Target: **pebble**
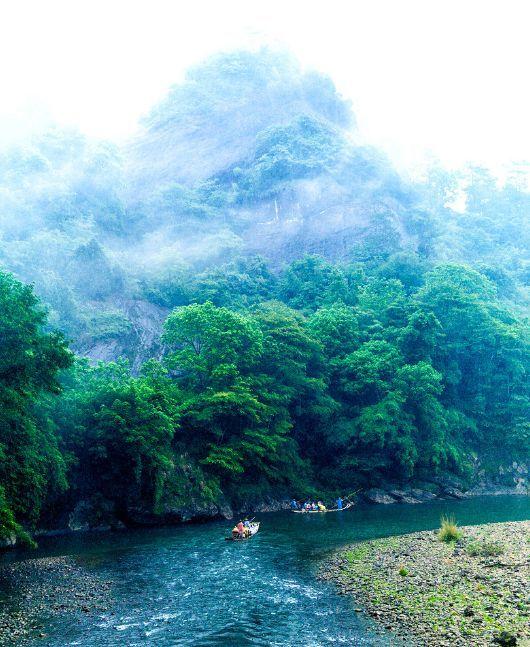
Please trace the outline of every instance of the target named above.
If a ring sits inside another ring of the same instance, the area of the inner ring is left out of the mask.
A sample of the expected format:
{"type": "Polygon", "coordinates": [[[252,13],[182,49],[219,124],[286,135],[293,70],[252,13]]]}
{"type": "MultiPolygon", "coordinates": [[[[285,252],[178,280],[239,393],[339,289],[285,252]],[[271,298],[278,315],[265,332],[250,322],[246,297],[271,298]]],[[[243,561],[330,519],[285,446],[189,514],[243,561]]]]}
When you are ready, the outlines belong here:
{"type": "Polygon", "coordinates": [[[47,636],[42,630],[43,621],[58,614],[71,614],[73,619],[78,613],[88,614],[101,610],[108,601],[110,583],[104,582],[75,563],[74,558],[65,556],[26,560],[0,566],[0,594],[3,588],[9,594],[0,606],[0,647],[10,647],[27,644],[34,638],[43,638],[47,636]]]}
{"type": "MultiPolygon", "coordinates": [[[[441,543],[433,531],[366,542],[362,559],[348,560],[347,553],[357,547],[344,550],[332,558],[334,567],[322,577],[335,581],[343,593],[350,593],[381,626],[407,638],[407,644],[415,644],[457,647],[530,644],[530,636],[528,584],[530,580],[530,562],[528,558],[528,542],[530,535],[530,521],[462,527],[463,537],[457,546],[441,543]],[[470,542],[502,542],[505,553],[492,559],[469,555],[465,547],[470,542]],[[414,578],[400,576],[399,569],[403,566],[414,571],[414,578]]],[[[357,614],[364,609],[358,606],[354,609],[357,614]]]]}

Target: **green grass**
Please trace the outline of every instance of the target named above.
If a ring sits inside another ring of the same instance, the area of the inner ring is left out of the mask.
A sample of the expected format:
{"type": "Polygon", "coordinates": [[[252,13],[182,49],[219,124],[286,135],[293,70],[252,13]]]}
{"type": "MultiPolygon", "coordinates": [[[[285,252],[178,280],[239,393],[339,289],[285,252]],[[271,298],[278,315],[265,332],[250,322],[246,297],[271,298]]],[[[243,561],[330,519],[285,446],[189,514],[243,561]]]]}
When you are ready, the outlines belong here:
{"type": "Polygon", "coordinates": [[[438,534],[440,541],[447,543],[455,542],[461,537],[461,533],[458,529],[456,519],[452,516],[447,517],[442,515],[441,520],[441,525],[438,534]]]}
{"type": "Polygon", "coordinates": [[[368,547],[362,544],[355,547],[351,550],[345,553],[346,558],[348,562],[353,563],[364,560],[368,554],[368,547]]]}
{"type": "Polygon", "coordinates": [[[497,556],[502,555],[505,551],[504,545],[498,541],[471,541],[466,547],[467,554],[471,556],[497,556]]]}

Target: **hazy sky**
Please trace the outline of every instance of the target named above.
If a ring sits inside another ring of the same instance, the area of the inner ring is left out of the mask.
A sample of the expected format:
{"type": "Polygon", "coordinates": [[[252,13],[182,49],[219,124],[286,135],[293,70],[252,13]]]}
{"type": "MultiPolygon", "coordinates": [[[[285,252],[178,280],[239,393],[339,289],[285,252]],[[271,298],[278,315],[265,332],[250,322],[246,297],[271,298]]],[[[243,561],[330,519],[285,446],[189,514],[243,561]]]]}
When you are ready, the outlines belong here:
{"type": "Polygon", "coordinates": [[[216,51],[268,43],[286,45],[305,63],[331,75],[342,93],[352,99],[361,131],[369,141],[384,145],[394,157],[409,165],[429,153],[452,165],[471,159],[498,166],[511,160],[530,159],[529,34],[530,2],[473,0],[366,0],[362,1],[264,0],[118,1],[3,0],[0,10],[0,55],[1,67],[0,136],[11,137],[29,124],[36,125],[48,118],[78,127],[91,135],[119,138],[133,133],[136,121],[180,77],[187,66],[216,51]]]}

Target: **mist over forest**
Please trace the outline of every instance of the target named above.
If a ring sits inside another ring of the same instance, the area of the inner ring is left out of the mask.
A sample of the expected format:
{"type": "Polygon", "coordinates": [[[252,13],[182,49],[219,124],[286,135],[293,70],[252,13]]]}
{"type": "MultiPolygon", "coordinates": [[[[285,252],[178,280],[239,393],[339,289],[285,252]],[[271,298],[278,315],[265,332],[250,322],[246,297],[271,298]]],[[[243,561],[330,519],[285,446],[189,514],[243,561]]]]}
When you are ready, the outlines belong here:
{"type": "Polygon", "coordinates": [[[2,334],[9,343],[0,375],[4,412],[0,437],[0,537],[61,523],[57,510],[72,510],[82,501],[92,526],[117,519],[125,523],[216,516],[227,506],[248,506],[267,497],[428,481],[433,475],[450,474],[468,484],[477,472],[528,459],[530,440],[528,422],[530,197],[527,165],[518,162],[501,180],[485,168],[470,166],[454,172],[432,163],[420,178],[404,177],[382,151],[365,143],[358,132],[353,107],[337,92],[332,79],[302,66],[286,51],[265,49],[217,54],[193,68],[139,123],[136,134],[123,144],[93,140],[60,124],[0,153],[0,239],[2,334]]]}

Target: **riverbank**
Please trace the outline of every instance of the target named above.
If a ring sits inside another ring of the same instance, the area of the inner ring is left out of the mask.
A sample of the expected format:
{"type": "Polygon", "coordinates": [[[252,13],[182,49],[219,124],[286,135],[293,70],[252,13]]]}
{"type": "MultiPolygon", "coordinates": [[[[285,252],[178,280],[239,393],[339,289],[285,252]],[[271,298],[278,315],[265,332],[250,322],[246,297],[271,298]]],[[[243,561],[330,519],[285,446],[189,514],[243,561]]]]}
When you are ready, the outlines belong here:
{"type": "Polygon", "coordinates": [[[74,622],[76,617],[107,611],[112,582],[103,581],[86,571],[72,557],[62,556],[26,560],[0,566],[0,646],[23,645],[35,638],[46,639],[45,628],[53,618],[61,614],[68,614],[74,622]]]}
{"type": "MultiPolygon", "coordinates": [[[[157,513],[139,508],[129,510],[126,517],[118,515],[112,502],[98,497],[80,500],[58,513],[54,521],[49,521],[47,527],[40,527],[32,534],[36,538],[88,532],[102,532],[142,527],[160,527],[202,523],[220,519],[231,520],[242,515],[281,511],[290,509],[291,492],[281,491],[259,499],[241,501],[236,505],[224,498],[217,503],[199,501],[192,499],[185,505],[178,506],[162,505],[157,513]]],[[[355,498],[358,502],[373,505],[430,503],[439,500],[459,500],[484,496],[527,495],[530,491],[530,462],[526,461],[486,470],[477,463],[471,486],[460,478],[450,474],[430,476],[428,480],[416,480],[406,483],[388,483],[360,490],[355,498]]],[[[0,539],[0,550],[14,548],[18,543],[15,533],[10,537],[0,539]]],[[[336,492],[324,493],[311,497],[331,501],[335,498],[336,492]]]]}
{"type": "Polygon", "coordinates": [[[342,550],[327,561],[322,571],[322,578],[335,582],[340,593],[350,595],[374,618],[385,627],[406,638],[410,644],[446,646],[515,645],[530,644],[530,605],[528,595],[528,583],[530,579],[530,520],[462,527],[460,540],[450,543],[441,542],[435,530],[359,543],[342,550]]]}

